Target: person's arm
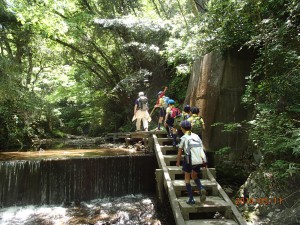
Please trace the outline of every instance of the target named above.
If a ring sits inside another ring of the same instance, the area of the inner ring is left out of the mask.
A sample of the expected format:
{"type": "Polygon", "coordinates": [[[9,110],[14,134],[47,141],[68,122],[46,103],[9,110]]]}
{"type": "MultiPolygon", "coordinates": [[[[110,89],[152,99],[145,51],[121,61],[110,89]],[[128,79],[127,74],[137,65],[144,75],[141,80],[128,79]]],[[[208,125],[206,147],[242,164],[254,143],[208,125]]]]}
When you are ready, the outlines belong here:
{"type": "Polygon", "coordinates": [[[180,166],[181,157],[184,150],[184,142],[185,138],[183,137],[181,137],[181,140],[178,147],[177,157],[176,166],[180,166]]]}
{"type": "Polygon", "coordinates": [[[159,104],[159,100],[164,96],[167,89],[167,87],[165,87],[161,94],[159,96],[156,102],[156,106],[157,105],[159,104]]]}
{"type": "Polygon", "coordinates": [[[160,107],[162,107],[162,98],[159,98],[155,106],[154,105],[155,108],[160,107]]]}
{"type": "Polygon", "coordinates": [[[201,119],[202,125],[202,129],[205,129],[205,125],[204,121],[202,117],[200,117],[201,119]]]}
{"type": "Polygon", "coordinates": [[[134,109],[134,116],[136,114],[137,108],[137,104],[135,104],[134,109]]]}
{"type": "Polygon", "coordinates": [[[166,112],[165,119],[164,123],[166,124],[166,122],[169,116],[170,112],[170,107],[167,107],[166,112]]]}
{"type": "Polygon", "coordinates": [[[166,125],[167,118],[168,116],[167,111],[166,109],[166,113],[164,118],[164,122],[166,125]]]}
{"type": "Polygon", "coordinates": [[[178,151],[177,155],[177,159],[176,166],[180,167],[178,166],[180,166],[181,157],[183,149],[181,148],[179,148],[178,151]]]}

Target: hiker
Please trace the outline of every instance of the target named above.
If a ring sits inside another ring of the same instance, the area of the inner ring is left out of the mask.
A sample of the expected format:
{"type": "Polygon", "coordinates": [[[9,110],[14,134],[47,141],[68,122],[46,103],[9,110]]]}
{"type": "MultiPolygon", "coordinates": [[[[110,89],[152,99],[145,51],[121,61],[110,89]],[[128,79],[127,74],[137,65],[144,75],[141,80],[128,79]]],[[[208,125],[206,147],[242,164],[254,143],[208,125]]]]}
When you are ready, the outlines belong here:
{"type": "Polygon", "coordinates": [[[168,102],[168,108],[166,109],[165,124],[168,135],[168,137],[172,137],[173,138],[173,142],[172,143],[173,147],[176,147],[177,143],[176,141],[177,135],[177,131],[175,127],[173,126],[174,124],[174,118],[180,115],[181,113],[179,109],[175,107],[175,101],[171,99],[168,102]]]}
{"type": "Polygon", "coordinates": [[[139,92],[138,94],[139,98],[137,100],[136,98],[134,109],[134,118],[136,118],[136,131],[141,131],[141,121],[143,121],[143,127],[145,131],[148,131],[148,120],[149,116],[148,109],[148,100],[146,96],[145,97],[144,92],[139,92]]]}
{"type": "Polygon", "coordinates": [[[183,115],[184,120],[188,119],[190,115],[190,111],[191,109],[190,105],[185,105],[184,109],[183,110],[182,117],[183,115]]]}
{"type": "Polygon", "coordinates": [[[169,97],[168,97],[164,95],[165,93],[164,91],[160,91],[159,93],[158,91],[158,97],[157,104],[156,102],[155,108],[160,108],[159,117],[158,125],[157,130],[161,130],[161,125],[163,122],[165,118],[166,112],[166,110],[168,106],[169,97]]]}
{"type": "Polygon", "coordinates": [[[200,111],[198,107],[192,107],[191,110],[190,116],[187,120],[191,123],[192,127],[191,131],[194,133],[196,133],[201,139],[202,141],[202,131],[204,127],[204,122],[203,118],[199,115],[200,111]]]}
{"type": "Polygon", "coordinates": [[[180,166],[181,156],[184,152],[184,158],[182,164],[182,169],[185,174],[185,179],[186,189],[188,193],[189,198],[186,204],[196,204],[193,196],[192,188],[190,182],[190,178],[192,178],[196,184],[200,192],[200,202],[204,202],[206,199],[206,191],[200,180],[198,176],[201,167],[206,167],[207,160],[204,152],[202,142],[200,138],[197,134],[191,132],[191,124],[188,120],[184,120],[181,124],[181,129],[184,134],[181,138],[178,151],[177,158],[176,166],[180,166]]]}
{"type": "Polygon", "coordinates": [[[180,127],[181,122],[189,118],[190,109],[191,109],[190,105],[185,105],[184,110],[183,108],[183,113],[179,116],[175,117],[174,122],[174,126],[177,130],[177,134],[179,138],[183,136],[184,135],[181,130],[180,127]]]}

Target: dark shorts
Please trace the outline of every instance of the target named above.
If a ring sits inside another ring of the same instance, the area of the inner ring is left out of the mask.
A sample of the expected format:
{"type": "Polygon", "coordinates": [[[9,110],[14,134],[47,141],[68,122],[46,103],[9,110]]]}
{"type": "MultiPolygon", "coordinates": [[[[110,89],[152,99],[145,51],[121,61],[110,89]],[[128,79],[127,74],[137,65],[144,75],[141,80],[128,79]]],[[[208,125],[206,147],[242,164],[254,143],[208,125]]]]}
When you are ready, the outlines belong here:
{"type": "Polygon", "coordinates": [[[160,117],[163,117],[164,118],[166,114],[166,110],[164,108],[160,108],[160,112],[159,113],[160,117]]]}
{"type": "Polygon", "coordinates": [[[171,127],[173,127],[174,122],[174,118],[170,118],[170,116],[166,121],[167,125],[171,127]]]}
{"type": "Polygon", "coordinates": [[[186,160],[183,160],[182,166],[182,170],[185,172],[190,173],[192,172],[192,170],[196,172],[196,173],[200,173],[200,169],[202,165],[198,164],[200,165],[193,165],[187,164],[186,160]]]}

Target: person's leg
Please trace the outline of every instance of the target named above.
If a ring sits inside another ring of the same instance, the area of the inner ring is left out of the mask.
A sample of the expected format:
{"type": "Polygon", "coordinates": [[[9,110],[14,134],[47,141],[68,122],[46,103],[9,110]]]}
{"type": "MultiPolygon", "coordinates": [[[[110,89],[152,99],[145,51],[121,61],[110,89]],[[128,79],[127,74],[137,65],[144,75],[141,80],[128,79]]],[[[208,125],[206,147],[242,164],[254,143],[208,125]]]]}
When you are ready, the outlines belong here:
{"type": "Polygon", "coordinates": [[[173,144],[172,142],[173,147],[176,147],[177,143],[176,138],[177,140],[177,129],[173,127],[172,130],[173,144]]]}
{"type": "Polygon", "coordinates": [[[160,118],[159,116],[158,126],[157,130],[160,130],[161,128],[161,124],[163,123],[164,117],[164,110],[165,109],[161,108],[159,114],[160,118]]]}
{"type": "Polygon", "coordinates": [[[162,117],[159,117],[158,123],[157,130],[161,130],[162,117]]]}
{"type": "Polygon", "coordinates": [[[143,119],[143,126],[145,131],[148,131],[148,119],[144,117],[143,117],[142,121],[143,119]]]}
{"type": "Polygon", "coordinates": [[[186,172],[185,173],[185,180],[186,188],[189,198],[187,202],[185,203],[190,204],[195,204],[195,202],[193,196],[192,188],[190,182],[190,173],[186,172]]]}
{"type": "Polygon", "coordinates": [[[172,137],[171,133],[171,129],[169,125],[168,120],[167,120],[165,124],[165,128],[167,132],[168,136],[168,137],[172,137]]]}
{"type": "MultiPolygon", "coordinates": [[[[191,176],[194,181],[196,184],[200,192],[200,201],[203,202],[206,200],[206,191],[204,187],[201,183],[200,179],[198,177],[198,169],[197,171],[193,170],[192,170],[191,176]]],[[[200,172],[200,167],[199,170],[200,172]]]]}
{"type": "Polygon", "coordinates": [[[137,118],[136,121],[136,130],[139,131],[141,130],[141,118],[137,118]]]}

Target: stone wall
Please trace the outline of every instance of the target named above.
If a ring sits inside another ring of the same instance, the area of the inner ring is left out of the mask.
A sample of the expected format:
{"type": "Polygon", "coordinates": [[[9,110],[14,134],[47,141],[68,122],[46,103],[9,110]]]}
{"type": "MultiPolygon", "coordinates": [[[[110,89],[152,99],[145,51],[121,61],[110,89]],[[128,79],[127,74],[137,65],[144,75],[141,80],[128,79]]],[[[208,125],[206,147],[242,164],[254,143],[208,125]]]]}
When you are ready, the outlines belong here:
{"type": "MultiPolygon", "coordinates": [[[[253,62],[254,56],[253,52],[243,50],[243,51],[232,50],[222,54],[218,52],[212,52],[198,59],[194,62],[192,73],[190,79],[185,101],[185,104],[189,104],[200,108],[201,114],[205,122],[205,127],[203,133],[203,141],[206,148],[210,151],[215,151],[221,148],[229,146],[235,151],[242,152],[247,146],[245,135],[239,131],[235,133],[222,132],[222,126],[211,126],[216,123],[223,123],[240,122],[248,118],[250,114],[241,104],[241,96],[244,94],[246,81],[245,77],[249,75],[251,66],[253,62]]],[[[232,154],[236,155],[240,154],[232,154]]]]}

